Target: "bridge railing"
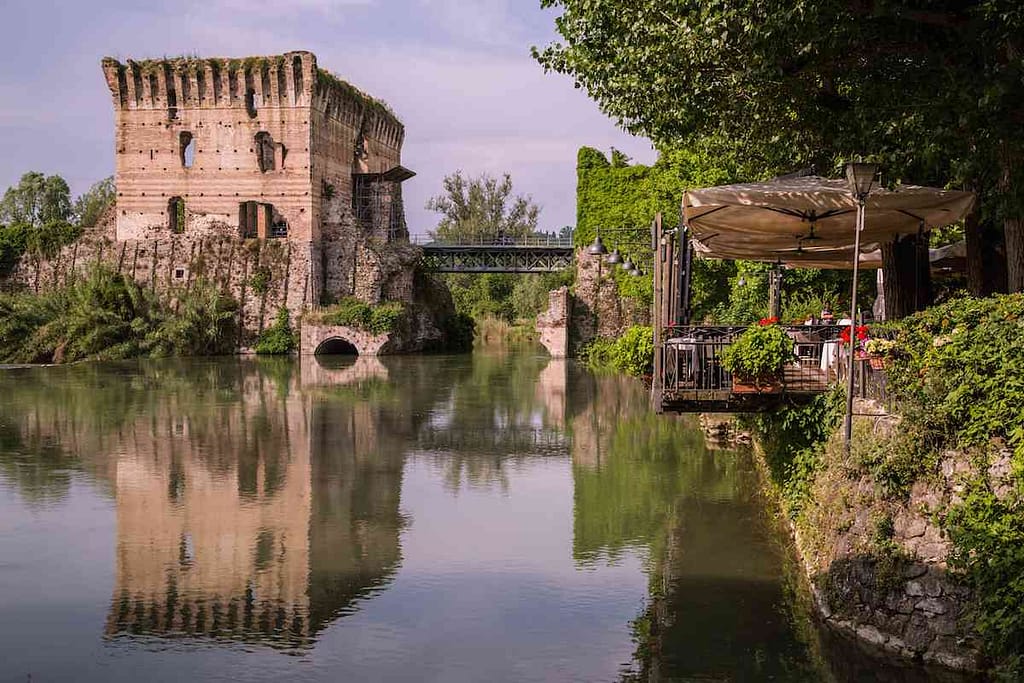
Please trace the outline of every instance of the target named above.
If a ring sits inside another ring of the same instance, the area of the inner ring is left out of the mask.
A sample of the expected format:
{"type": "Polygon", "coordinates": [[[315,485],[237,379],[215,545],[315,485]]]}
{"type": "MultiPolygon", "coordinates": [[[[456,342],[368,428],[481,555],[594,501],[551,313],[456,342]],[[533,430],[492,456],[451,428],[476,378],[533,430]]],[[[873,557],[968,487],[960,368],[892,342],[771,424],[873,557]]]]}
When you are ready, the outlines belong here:
{"type": "Polygon", "coordinates": [[[447,247],[531,247],[570,248],[574,247],[573,239],[549,235],[534,235],[523,237],[478,237],[469,239],[457,240],[440,239],[425,235],[410,235],[410,243],[417,245],[442,248],[447,247]]]}

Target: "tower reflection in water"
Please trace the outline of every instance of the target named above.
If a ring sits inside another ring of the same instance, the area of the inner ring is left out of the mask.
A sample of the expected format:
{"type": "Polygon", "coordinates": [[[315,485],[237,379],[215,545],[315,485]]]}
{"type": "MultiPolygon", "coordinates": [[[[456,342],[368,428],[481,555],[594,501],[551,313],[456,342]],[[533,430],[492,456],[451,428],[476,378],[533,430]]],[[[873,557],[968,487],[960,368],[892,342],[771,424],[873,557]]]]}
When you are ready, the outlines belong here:
{"type": "Polygon", "coordinates": [[[107,636],[145,635],[229,638],[291,648],[308,646],[317,633],[360,600],[388,583],[400,563],[399,534],[403,523],[399,511],[404,439],[414,428],[400,404],[364,399],[387,390],[387,368],[374,358],[360,358],[352,365],[330,368],[311,363],[296,365],[245,361],[237,365],[239,396],[200,391],[204,378],[178,375],[175,379],[192,388],[154,406],[140,419],[123,424],[112,447],[118,451],[113,479],[117,508],[117,551],[115,588],[106,628],[107,636]]]}

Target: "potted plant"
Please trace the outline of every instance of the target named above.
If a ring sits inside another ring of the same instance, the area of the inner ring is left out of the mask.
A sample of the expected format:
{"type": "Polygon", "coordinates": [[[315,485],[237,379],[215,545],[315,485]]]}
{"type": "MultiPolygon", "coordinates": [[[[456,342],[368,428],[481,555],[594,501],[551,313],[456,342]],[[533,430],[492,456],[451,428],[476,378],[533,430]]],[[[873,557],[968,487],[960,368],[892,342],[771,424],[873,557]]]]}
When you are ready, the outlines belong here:
{"type": "MultiPolygon", "coordinates": [[[[870,340],[869,330],[867,326],[856,326],[854,333],[856,339],[851,351],[858,360],[865,360],[869,357],[864,345],[870,340]]],[[[848,326],[844,326],[840,334],[840,341],[844,347],[849,347],[851,342],[851,328],[848,326]]]]}
{"type": "Polygon", "coordinates": [[[775,317],[760,320],[758,325],[751,326],[736,338],[733,343],[722,351],[720,358],[723,367],[733,374],[733,391],[739,393],[749,392],[766,393],[780,389],[782,376],[785,366],[796,359],[793,340],[788,336],[775,317]]]}
{"type": "Polygon", "coordinates": [[[873,338],[868,340],[864,344],[864,349],[867,354],[870,365],[874,370],[880,370],[885,369],[888,359],[896,354],[897,348],[897,342],[889,339],[873,338]]]}

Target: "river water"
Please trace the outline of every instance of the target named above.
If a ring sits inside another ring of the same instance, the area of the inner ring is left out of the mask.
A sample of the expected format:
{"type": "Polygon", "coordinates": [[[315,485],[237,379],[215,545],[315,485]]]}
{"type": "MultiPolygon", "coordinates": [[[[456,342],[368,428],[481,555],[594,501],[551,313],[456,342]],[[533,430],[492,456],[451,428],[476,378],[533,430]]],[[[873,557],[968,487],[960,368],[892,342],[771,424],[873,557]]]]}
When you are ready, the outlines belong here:
{"type": "Polygon", "coordinates": [[[769,513],[750,454],[709,448],[692,421],[650,414],[642,386],[627,378],[595,376],[572,364],[529,353],[495,355],[341,360],[225,359],[6,369],[0,373],[0,681],[279,681],[567,681],[926,680],[925,672],[890,665],[816,629],[784,536],[769,513]]]}

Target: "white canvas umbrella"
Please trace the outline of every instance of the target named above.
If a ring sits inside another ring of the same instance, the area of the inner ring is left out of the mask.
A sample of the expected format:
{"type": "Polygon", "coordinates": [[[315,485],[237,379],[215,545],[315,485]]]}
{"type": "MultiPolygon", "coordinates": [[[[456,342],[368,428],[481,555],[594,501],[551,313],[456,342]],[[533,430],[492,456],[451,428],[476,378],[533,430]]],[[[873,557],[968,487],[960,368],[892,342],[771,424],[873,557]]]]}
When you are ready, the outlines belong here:
{"type": "MultiPolygon", "coordinates": [[[[804,176],[757,183],[729,185],[687,191],[683,201],[684,217],[697,252],[712,258],[779,261],[792,265],[844,261],[852,264],[855,236],[857,203],[846,181],[804,176]]],[[[875,189],[867,198],[865,226],[861,236],[861,252],[872,251],[899,235],[916,234],[922,226],[926,230],[943,227],[963,219],[974,205],[974,194],[967,192],[900,184],[895,189],[875,189]]]]}

